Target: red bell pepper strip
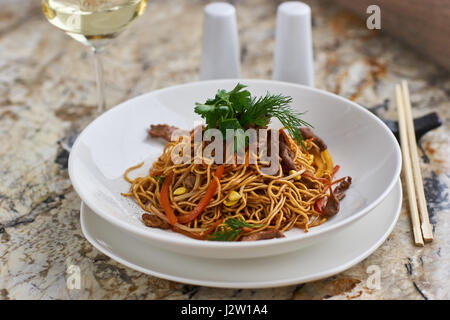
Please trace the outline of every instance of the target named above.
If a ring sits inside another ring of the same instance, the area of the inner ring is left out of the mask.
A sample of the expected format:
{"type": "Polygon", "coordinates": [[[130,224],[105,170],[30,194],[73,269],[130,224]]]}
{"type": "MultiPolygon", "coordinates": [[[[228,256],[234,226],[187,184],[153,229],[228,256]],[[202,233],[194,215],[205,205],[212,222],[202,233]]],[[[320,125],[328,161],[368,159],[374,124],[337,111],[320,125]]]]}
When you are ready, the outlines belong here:
{"type": "Polygon", "coordinates": [[[169,194],[169,187],[172,181],[173,177],[173,172],[170,172],[166,177],[162,186],[160,194],[160,202],[168,219],[170,224],[173,225],[177,222],[177,217],[174,212],[171,206],[170,207],[169,194]]]}
{"type": "Polygon", "coordinates": [[[314,204],[314,208],[317,212],[322,213],[323,204],[325,197],[318,199],[314,204]]]}
{"type": "MultiPolygon", "coordinates": [[[[218,185],[217,181],[214,179],[215,180],[211,181],[210,185],[205,194],[196,207],[188,215],[180,216],[178,220],[180,223],[184,224],[188,223],[192,221],[199,215],[203,212],[214,195],[217,189],[218,185]]],[[[224,165],[219,165],[221,166],[218,166],[215,172],[215,176],[220,180],[221,177],[224,171],[224,165]]]]}

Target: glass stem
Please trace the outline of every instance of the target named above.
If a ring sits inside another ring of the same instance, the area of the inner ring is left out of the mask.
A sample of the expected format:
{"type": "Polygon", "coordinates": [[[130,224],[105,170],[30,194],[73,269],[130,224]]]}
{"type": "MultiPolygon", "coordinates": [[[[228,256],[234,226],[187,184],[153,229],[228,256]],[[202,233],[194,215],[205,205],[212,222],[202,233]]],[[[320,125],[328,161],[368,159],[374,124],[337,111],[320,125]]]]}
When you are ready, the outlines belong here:
{"type": "Polygon", "coordinates": [[[98,102],[98,113],[100,114],[105,111],[105,100],[104,81],[103,72],[102,55],[102,49],[100,48],[92,48],[94,55],[95,59],[96,79],[97,84],[98,102]]]}

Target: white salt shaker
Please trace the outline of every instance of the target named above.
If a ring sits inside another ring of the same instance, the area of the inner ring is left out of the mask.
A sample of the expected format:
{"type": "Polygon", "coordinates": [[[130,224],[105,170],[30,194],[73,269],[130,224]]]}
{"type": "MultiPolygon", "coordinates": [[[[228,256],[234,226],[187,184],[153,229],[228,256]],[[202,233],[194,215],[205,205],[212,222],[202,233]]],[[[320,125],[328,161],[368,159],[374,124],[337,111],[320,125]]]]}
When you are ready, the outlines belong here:
{"type": "Polygon", "coordinates": [[[277,13],[277,18],[274,61],[273,79],[276,80],[296,83],[310,86],[314,86],[313,50],[311,28],[311,9],[307,4],[296,1],[288,1],[279,5],[277,13]]]}
{"type": "Polygon", "coordinates": [[[202,56],[200,72],[200,79],[203,80],[227,78],[240,78],[240,53],[236,15],[236,11],[233,5],[223,2],[216,2],[208,5],[204,8],[203,37],[203,41],[202,56]]]}

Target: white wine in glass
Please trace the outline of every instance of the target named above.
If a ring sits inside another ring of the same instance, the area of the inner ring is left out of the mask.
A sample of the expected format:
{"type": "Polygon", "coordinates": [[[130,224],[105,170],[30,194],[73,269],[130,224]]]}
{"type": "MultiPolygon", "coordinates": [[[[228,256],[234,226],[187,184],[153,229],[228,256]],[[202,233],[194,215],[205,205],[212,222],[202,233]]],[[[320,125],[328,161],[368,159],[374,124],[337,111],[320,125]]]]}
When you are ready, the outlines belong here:
{"type": "Polygon", "coordinates": [[[147,0],[41,0],[44,14],[50,23],[62,30],[76,40],[92,48],[95,56],[98,93],[98,108],[99,112],[103,112],[105,108],[104,83],[103,78],[103,71],[100,54],[103,50],[105,45],[123,31],[131,22],[144,13],[147,5],[147,0]]]}

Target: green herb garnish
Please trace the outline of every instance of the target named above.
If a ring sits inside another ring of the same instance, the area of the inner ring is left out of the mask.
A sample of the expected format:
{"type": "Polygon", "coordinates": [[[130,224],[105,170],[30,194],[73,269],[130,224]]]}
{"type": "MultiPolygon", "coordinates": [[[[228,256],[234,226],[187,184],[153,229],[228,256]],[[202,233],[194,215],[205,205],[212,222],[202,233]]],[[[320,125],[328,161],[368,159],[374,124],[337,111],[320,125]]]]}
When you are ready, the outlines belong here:
{"type": "Polygon", "coordinates": [[[164,182],[165,178],[166,177],[158,176],[152,176],[154,179],[158,181],[161,186],[164,182]]]}
{"type": "MultiPolygon", "coordinates": [[[[299,117],[304,113],[295,112],[290,106],[293,98],[281,95],[271,95],[268,93],[263,97],[252,97],[248,90],[243,90],[247,86],[238,83],[234,89],[228,92],[222,89],[218,91],[214,99],[208,99],[204,104],[196,103],[195,112],[200,115],[206,120],[207,129],[217,128],[221,131],[224,137],[226,137],[226,129],[240,129],[244,130],[250,127],[264,127],[268,125],[273,117],[277,118],[297,142],[303,145],[303,138],[298,127],[303,126],[313,127],[299,117]]],[[[237,144],[244,139],[239,138],[239,131],[235,131],[237,144]]]]}
{"type": "Polygon", "coordinates": [[[250,224],[236,218],[230,218],[225,221],[225,223],[226,227],[222,230],[216,232],[210,235],[210,238],[207,240],[216,241],[233,241],[242,232],[244,227],[248,228],[252,228],[260,226],[261,225],[250,224]]]}

